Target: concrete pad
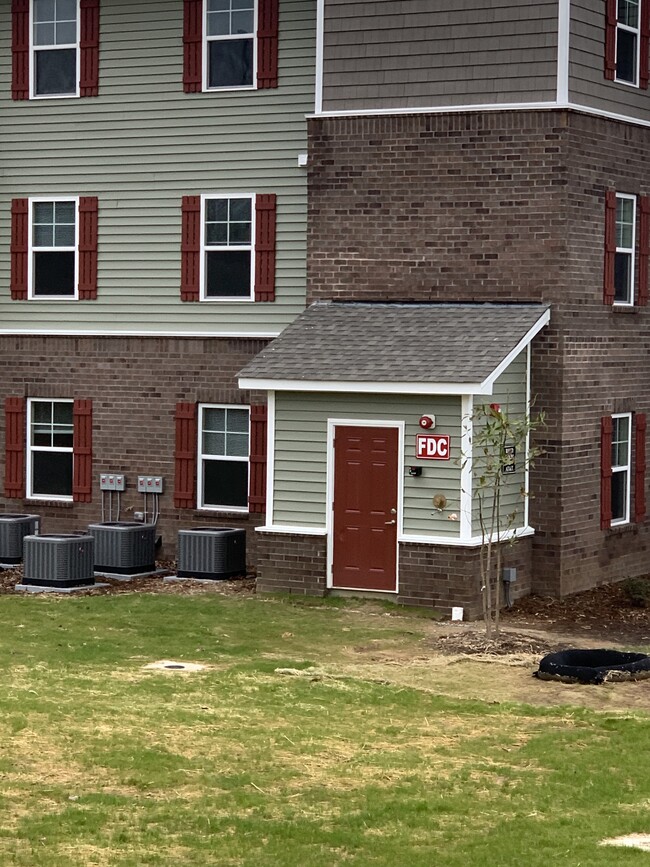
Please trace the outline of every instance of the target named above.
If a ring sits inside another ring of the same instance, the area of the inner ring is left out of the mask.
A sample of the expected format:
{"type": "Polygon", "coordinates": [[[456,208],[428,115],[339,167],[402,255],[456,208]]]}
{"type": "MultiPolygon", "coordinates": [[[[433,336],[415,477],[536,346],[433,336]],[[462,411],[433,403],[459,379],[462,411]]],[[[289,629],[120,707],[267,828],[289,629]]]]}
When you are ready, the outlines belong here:
{"type": "Polygon", "coordinates": [[[14,590],[32,593],[56,593],[71,594],[77,592],[100,588],[109,587],[107,583],[97,583],[93,584],[75,587],[70,587],[66,588],[49,586],[38,586],[26,584],[17,584],[14,590]]]}

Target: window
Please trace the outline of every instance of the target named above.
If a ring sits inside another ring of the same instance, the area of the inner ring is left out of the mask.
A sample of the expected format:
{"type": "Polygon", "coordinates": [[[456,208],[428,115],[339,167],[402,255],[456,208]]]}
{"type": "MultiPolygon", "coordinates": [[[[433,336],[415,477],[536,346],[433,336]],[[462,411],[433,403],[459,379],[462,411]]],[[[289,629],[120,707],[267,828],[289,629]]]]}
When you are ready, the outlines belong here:
{"type": "Polygon", "coordinates": [[[206,46],[204,53],[206,64],[206,85],[208,89],[223,88],[252,87],[254,82],[255,0],[206,0],[205,7],[206,24],[205,22],[206,46]]]}
{"type": "Polygon", "coordinates": [[[203,197],[203,245],[202,262],[203,272],[202,283],[204,300],[225,299],[253,300],[253,239],[254,235],[253,196],[203,197]]]}
{"type": "Polygon", "coordinates": [[[635,246],[636,232],[636,197],[632,195],[616,194],[616,243],[614,289],[614,303],[630,305],[634,303],[635,246]]]}
{"type": "Polygon", "coordinates": [[[631,460],[631,413],[612,416],[611,469],[612,473],[611,484],[611,526],[628,523],[630,519],[630,482],[631,460]]]}
{"type": "Polygon", "coordinates": [[[77,297],[77,199],[41,200],[32,199],[30,203],[31,228],[30,233],[31,249],[29,260],[31,271],[29,280],[30,298],[69,298],[73,299],[77,297]]]}
{"type": "Polygon", "coordinates": [[[27,496],[34,498],[72,500],[73,486],[73,400],[52,400],[30,399],[28,403],[27,438],[28,459],[27,464],[27,496]]]}
{"type": "Polygon", "coordinates": [[[199,439],[198,502],[199,508],[248,511],[250,415],[248,407],[205,405],[199,408],[199,439]]]}
{"type": "Polygon", "coordinates": [[[639,51],[640,29],[640,6],[641,0],[617,0],[616,51],[616,81],[628,83],[637,86],[639,79],[639,51]]]}
{"type": "Polygon", "coordinates": [[[36,97],[43,96],[78,96],[78,55],[79,51],[78,0],[32,0],[32,19],[31,24],[32,46],[32,95],[36,97]]]}

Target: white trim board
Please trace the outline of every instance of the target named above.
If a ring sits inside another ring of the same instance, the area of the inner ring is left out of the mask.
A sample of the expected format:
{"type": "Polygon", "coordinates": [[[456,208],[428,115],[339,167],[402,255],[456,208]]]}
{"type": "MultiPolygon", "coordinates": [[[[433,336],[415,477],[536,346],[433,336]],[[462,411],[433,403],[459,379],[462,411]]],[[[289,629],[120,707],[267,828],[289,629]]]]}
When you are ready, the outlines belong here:
{"type": "MultiPolygon", "coordinates": [[[[471,537],[467,539],[462,539],[458,537],[430,536],[411,534],[398,534],[398,543],[410,543],[459,547],[479,547],[483,542],[481,537],[471,537]]],[[[325,528],[276,525],[266,525],[255,528],[255,532],[267,534],[327,536],[329,531],[325,528]]],[[[500,533],[500,541],[510,541],[513,537],[517,539],[534,535],[535,531],[533,527],[527,526],[520,529],[500,533]]]]}
{"type": "MultiPolygon", "coordinates": [[[[280,330],[270,332],[234,332],[216,331],[204,332],[182,331],[136,331],[122,330],[118,331],[96,330],[46,329],[0,329],[0,335],[37,336],[94,337],[115,337],[152,338],[164,337],[177,338],[225,338],[256,339],[273,339],[279,336],[280,330]]],[[[70,302],[82,304],[86,302],[70,302]]]]}

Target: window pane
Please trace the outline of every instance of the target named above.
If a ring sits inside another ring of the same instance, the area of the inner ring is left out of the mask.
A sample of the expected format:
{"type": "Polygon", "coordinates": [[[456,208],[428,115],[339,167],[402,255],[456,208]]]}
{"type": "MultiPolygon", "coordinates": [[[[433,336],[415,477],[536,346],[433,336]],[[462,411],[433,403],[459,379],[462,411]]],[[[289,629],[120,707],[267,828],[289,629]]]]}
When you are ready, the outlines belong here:
{"type": "Polygon", "coordinates": [[[33,257],[34,269],[33,291],[35,296],[62,295],[74,296],[75,292],[75,252],[70,252],[35,252],[33,257]]]}
{"type": "Polygon", "coordinates": [[[228,199],[209,199],[206,204],[206,215],[208,221],[227,221],[228,217],[228,199]]]}
{"type": "Polygon", "coordinates": [[[54,202],[35,202],[33,205],[33,217],[34,223],[43,223],[52,224],[54,221],[54,202]]]}
{"type": "Polygon", "coordinates": [[[34,27],[34,44],[38,46],[49,46],[55,44],[55,25],[52,23],[36,23],[34,27]]]}
{"type": "Polygon", "coordinates": [[[208,36],[225,36],[230,35],[230,12],[218,12],[207,15],[207,30],[208,36]]]}
{"type": "Polygon", "coordinates": [[[250,245],[251,241],[251,223],[232,223],[230,226],[230,232],[229,243],[232,245],[250,245]]]}
{"type": "Polygon", "coordinates": [[[628,253],[615,253],[615,289],[614,300],[617,302],[631,302],[631,297],[632,273],[631,274],[632,262],[632,256],[628,253]]]}
{"type": "Polygon", "coordinates": [[[628,464],[629,456],[629,417],[619,417],[613,419],[612,448],[612,467],[624,466],[628,464]]]}
{"type": "Polygon", "coordinates": [[[248,445],[248,433],[232,433],[228,432],[226,440],[226,454],[230,457],[248,457],[249,450],[248,445]]]}
{"type": "Polygon", "coordinates": [[[55,18],[55,0],[34,0],[33,9],[34,21],[39,22],[46,21],[53,22],[55,18]]]}
{"type": "Polygon", "coordinates": [[[69,402],[55,402],[53,405],[53,420],[56,425],[66,425],[73,426],[73,404],[69,402]]]}
{"type": "Polygon", "coordinates": [[[632,27],[638,27],[639,17],[639,4],[638,0],[618,0],[618,5],[617,16],[619,23],[632,27]]]}
{"type": "Polygon", "coordinates": [[[223,11],[230,11],[230,4],[231,0],[208,0],[208,12],[223,11]]]}
{"type": "Polygon", "coordinates": [[[230,221],[251,221],[251,210],[252,204],[250,198],[234,198],[229,200],[230,204],[230,221]]]}
{"type": "Polygon", "coordinates": [[[623,520],[627,517],[627,505],[628,495],[627,491],[628,471],[621,471],[612,473],[612,493],[611,497],[612,521],[623,520]]]}
{"type": "Polygon", "coordinates": [[[77,0],[57,0],[56,4],[57,12],[57,21],[76,21],[77,13],[77,0]]]}
{"type": "Polygon", "coordinates": [[[617,197],[616,236],[616,246],[625,248],[632,249],[634,242],[634,214],[636,202],[632,199],[617,197]]]}
{"type": "Polygon", "coordinates": [[[254,25],[254,17],[252,9],[233,12],[231,20],[231,32],[234,34],[249,34],[253,33],[254,25]]]}
{"type": "Polygon", "coordinates": [[[248,434],[249,426],[249,413],[248,409],[227,409],[227,430],[230,432],[241,432],[248,434]]]}
{"type": "Polygon", "coordinates": [[[32,495],[72,496],[72,470],[73,458],[72,453],[40,452],[32,452],[32,495]]]}
{"type": "Polygon", "coordinates": [[[224,408],[206,408],[203,412],[203,428],[207,431],[225,431],[225,424],[226,412],[224,408]]]}
{"type": "Polygon", "coordinates": [[[248,462],[244,461],[207,460],[203,462],[203,505],[210,506],[230,506],[246,508],[248,504],[248,462]]]}
{"type": "Polygon", "coordinates": [[[40,95],[55,94],[76,94],[76,49],[54,49],[52,50],[39,50],[35,52],[36,77],[36,94],[40,95]]]}
{"type": "Polygon", "coordinates": [[[56,45],[76,44],[76,21],[67,21],[65,22],[57,23],[56,28],[56,45]]]}
{"type": "Polygon", "coordinates": [[[73,432],[60,428],[55,428],[53,433],[52,442],[52,446],[59,448],[73,448],[73,432]]]}
{"type": "Polygon", "coordinates": [[[617,33],[616,68],[616,78],[620,80],[632,83],[636,83],[636,56],[637,36],[635,33],[618,28],[617,33]]]}
{"type": "Polygon", "coordinates": [[[249,297],[251,290],[251,254],[247,251],[211,251],[206,254],[207,259],[206,297],[249,297]]]}
{"type": "Polygon", "coordinates": [[[225,455],[225,433],[203,433],[203,440],[202,451],[204,455],[216,455],[221,456],[225,455]]]}
{"type": "Polygon", "coordinates": [[[54,245],[58,247],[75,247],[75,225],[57,225],[55,228],[54,245]]]}
{"type": "Polygon", "coordinates": [[[54,225],[41,225],[35,224],[33,228],[33,243],[35,247],[50,247],[54,246],[54,225]]]}
{"type": "Polygon", "coordinates": [[[206,244],[211,246],[218,245],[227,245],[228,239],[228,228],[227,223],[206,223],[206,244]]]}
{"type": "Polygon", "coordinates": [[[214,41],[209,43],[209,87],[225,87],[250,86],[253,82],[253,38],[214,41]]]}

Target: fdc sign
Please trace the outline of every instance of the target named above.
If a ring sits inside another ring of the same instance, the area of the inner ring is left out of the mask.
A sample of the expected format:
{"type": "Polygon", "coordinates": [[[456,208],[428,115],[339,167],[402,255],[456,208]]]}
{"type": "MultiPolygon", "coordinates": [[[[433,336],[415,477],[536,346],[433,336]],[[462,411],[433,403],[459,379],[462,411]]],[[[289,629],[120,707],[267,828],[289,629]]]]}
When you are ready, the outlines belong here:
{"type": "Polygon", "coordinates": [[[416,438],[416,457],[421,459],[438,460],[450,460],[450,435],[418,434],[416,438]]]}

